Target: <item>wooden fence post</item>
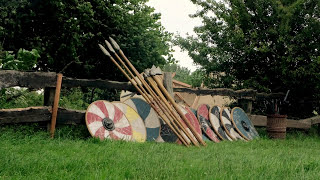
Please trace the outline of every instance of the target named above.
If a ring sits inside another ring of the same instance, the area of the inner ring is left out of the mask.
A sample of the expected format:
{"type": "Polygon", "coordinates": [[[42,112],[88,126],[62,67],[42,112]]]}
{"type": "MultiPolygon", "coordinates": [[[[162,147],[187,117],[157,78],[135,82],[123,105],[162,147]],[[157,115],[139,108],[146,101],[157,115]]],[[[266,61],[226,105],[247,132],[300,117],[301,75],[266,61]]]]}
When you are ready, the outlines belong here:
{"type": "MultiPolygon", "coordinates": [[[[45,87],[44,90],[44,106],[48,106],[52,107],[54,102],[55,92],[55,87],[45,87]]],[[[47,124],[47,131],[50,131],[51,126],[51,122],[49,121],[47,124]]]]}
{"type": "Polygon", "coordinates": [[[60,95],[62,80],[63,75],[60,73],[58,74],[57,75],[57,82],[56,86],[55,93],[54,101],[52,109],[52,116],[51,120],[50,133],[52,139],[54,136],[55,129],[57,116],[58,108],[59,103],[60,95]]]}
{"type": "Polygon", "coordinates": [[[55,93],[55,87],[45,87],[44,90],[44,104],[42,105],[47,106],[52,106],[54,101],[55,93]]]}
{"type": "Polygon", "coordinates": [[[246,113],[251,114],[252,110],[252,104],[253,100],[249,99],[238,99],[238,104],[246,113]]]}
{"type": "Polygon", "coordinates": [[[172,77],[172,73],[170,72],[164,72],[163,84],[166,89],[169,93],[172,98],[174,98],[173,87],[172,77]]]}

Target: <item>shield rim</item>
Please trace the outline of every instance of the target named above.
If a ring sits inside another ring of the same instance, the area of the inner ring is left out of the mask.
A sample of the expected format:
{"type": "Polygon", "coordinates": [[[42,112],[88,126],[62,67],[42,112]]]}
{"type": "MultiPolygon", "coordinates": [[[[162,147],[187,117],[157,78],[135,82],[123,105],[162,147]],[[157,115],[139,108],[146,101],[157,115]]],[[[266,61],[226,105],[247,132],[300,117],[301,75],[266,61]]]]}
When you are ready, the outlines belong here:
{"type": "MultiPolygon", "coordinates": [[[[212,130],[215,135],[217,136],[218,142],[215,142],[217,141],[211,139],[204,129],[202,129],[201,124],[200,126],[202,131],[203,131],[203,134],[206,134],[210,141],[212,141],[216,143],[218,143],[222,140],[221,139],[220,135],[216,135],[218,134],[214,131],[216,130],[213,130],[213,126],[212,128],[209,124],[206,123],[208,127],[212,130]]],[[[199,116],[200,116],[198,112],[199,112],[199,107],[201,107],[203,105],[207,106],[208,108],[209,106],[208,113],[208,119],[207,119],[211,124],[210,117],[210,111],[209,111],[211,108],[212,107],[208,104],[203,103],[203,104],[198,105],[197,112],[197,118],[199,122],[199,124],[200,124],[200,120],[199,116]]]]}
{"type": "MultiPolygon", "coordinates": [[[[116,105],[112,103],[116,103],[124,105],[132,109],[134,113],[135,112],[141,120],[144,126],[145,132],[144,141],[141,142],[145,142],[147,138],[147,131],[143,120],[140,115],[136,112],[136,110],[131,107],[123,102],[119,101],[114,101],[112,102],[111,102],[115,107],[116,105]]],[[[123,111],[124,117],[125,115],[132,129],[133,130],[132,126],[133,127],[130,122],[129,119],[125,113],[123,111]]],[[[133,138],[134,135],[132,135],[132,140],[134,140],[136,142],[140,142],[135,140],[134,136],[133,138]]],[[[121,110],[120,107],[119,109],[121,110]]]]}
{"type": "MultiPolygon", "coordinates": [[[[114,106],[116,106],[111,103],[111,102],[104,100],[97,100],[93,102],[87,107],[87,109],[85,115],[85,120],[86,126],[90,134],[93,138],[99,138],[95,136],[94,136],[92,132],[91,133],[91,129],[88,128],[88,123],[87,119],[88,109],[95,103],[99,101],[106,102],[114,106]]],[[[105,139],[110,140],[114,140],[116,139],[108,138],[104,138],[101,140],[107,140],[105,139]]],[[[133,135],[131,135],[129,140],[126,141],[132,141],[133,139],[133,135]]],[[[128,122],[128,124],[130,125],[131,131],[132,129],[131,125],[126,117],[125,117],[128,122]]],[[[121,109],[120,111],[122,112],[121,109]]]]}
{"type": "MultiPolygon", "coordinates": [[[[145,99],[140,97],[134,97],[126,99],[123,103],[129,106],[129,105],[125,103],[127,100],[134,99],[139,99],[143,101],[150,106],[150,108],[154,110],[155,113],[157,118],[159,121],[159,133],[157,137],[157,138],[156,138],[152,140],[148,140],[148,139],[145,141],[153,141],[157,142],[157,139],[160,139],[158,138],[162,136],[160,135],[161,131],[161,122],[160,122],[161,120],[157,112],[152,107],[149,103],[147,103],[145,99]]],[[[139,114],[140,118],[142,116],[137,112],[139,114]]],[[[145,124],[145,123],[143,120],[144,124],[145,124]]],[[[147,128],[145,125],[146,129],[147,129],[147,128]]],[[[132,108],[131,105],[130,107],[132,108]]],[[[133,109],[135,110],[134,107],[133,109]]]]}
{"type": "Polygon", "coordinates": [[[233,119],[233,113],[235,109],[239,109],[247,116],[250,121],[251,121],[249,117],[247,115],[242,108],[238,107],[234,107],[231,112],[231,116],[230,114],[231,118],[230,116],[231,121],[233,124],[235,128],[241,136],[245,139],[249,141],[251,140],[253,140],[247,137],[242,133],[241,132],[236,125],[236,124],[233,119]]]}
{"type": "MultiPolygon", "coordinates": [[[[221,110],[224,108],[218,105],[215,105],[211,107],[209,111],[210,115],[209,113],[209,119],[212,125],[213,123],[212,121],[214,120],[210,120],[213,118],[210,118],[211,111],[214,107],[218,107],[220,108],[219,117],[219,123],[222,124],[224,123],[221,123],[220,115],[221,111],[221,110]]],[[[214,126],[213,127],[213,128],[216,133],[220,138],[221,139],[225,141],[233,141],[233,140],[227,133],[226,135],[232,140],[226,139],[225,140],[222,136],[214,126]]],[[[225,131],[223,124],[222,126],[224,131],[225,131]]]]}

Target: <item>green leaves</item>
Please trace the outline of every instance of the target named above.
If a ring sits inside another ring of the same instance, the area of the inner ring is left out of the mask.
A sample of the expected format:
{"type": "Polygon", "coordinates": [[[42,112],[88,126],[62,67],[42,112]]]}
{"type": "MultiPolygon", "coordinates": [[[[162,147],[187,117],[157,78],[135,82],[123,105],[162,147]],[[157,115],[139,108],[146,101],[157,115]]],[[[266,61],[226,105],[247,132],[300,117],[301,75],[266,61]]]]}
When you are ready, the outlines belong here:
{"type": "Polygon", "coordinates": [[[36,49],[33,49],[30,51],[23,49],[19,49],[18,54],[17,52],[16,58],[12,51],[5,51],[0,54],[3,54],[1,58],[0,56],[0,67],[1,69],[18,70],[30,70],[35,67],[37,63],[37,59],[41,57],[36,49]]]}
{"type": "Polygon", "coordinates": [[[160,23],[160,15],[153,12],[154,9],[146,5],[146,0],[118,0],[114,1],[94,0],[74,0],[66,1],[62,0],[44,1],[36,1],[22,0],[20,2],[0,0],[1,5],[0,18],[0,42],[3,42],[3,49],[17,51],[20,47],[37,49],[41,57],[38,59],[37,68],[44,71],[52,71],[59,72],[64,69],[64,75],[81,78],[101,78],[122,81],[124,79],[112,64],[100,51],[97,44],[101,43],[110,36],[114,38],[128,57],[138,69],[140,71],[152,65],[164,65],[167,61],[164,56],[170,57],[171,46],[169,43],[172,35],[165,31],[163,27],[160,23]],[[16,10],[16,14],[12,14],[12,10],[16,10]]]}
{"type": "Polygon", "coordinates": [[[282,0],[278,1],[268,0],[247,1],[233,0],[227,0],[220,2],[196,0],[191,1],[202,8],[192,16],[203,19],[203,25],[194,29],[198,36],[185,38],[177,37],[177,42],[183,50],[186,50],[193,59],[195,63],[201,65],[206,72],[208,78],[206,86],[211,87],[231,87],[235,85],[238,88],[253,88],[259,91],[272,92],[285,92],[291,88],[291,95],[301,99],[306,97],[310,99],[320,93],[319,84],[320,80],[319,77],[320,67],[317,63],[317,59],[320,55],[320,1],[316,0],[294,0],[290,1],[282,0]],[[208,74],[215,74],[214,78],[208,74]]]}

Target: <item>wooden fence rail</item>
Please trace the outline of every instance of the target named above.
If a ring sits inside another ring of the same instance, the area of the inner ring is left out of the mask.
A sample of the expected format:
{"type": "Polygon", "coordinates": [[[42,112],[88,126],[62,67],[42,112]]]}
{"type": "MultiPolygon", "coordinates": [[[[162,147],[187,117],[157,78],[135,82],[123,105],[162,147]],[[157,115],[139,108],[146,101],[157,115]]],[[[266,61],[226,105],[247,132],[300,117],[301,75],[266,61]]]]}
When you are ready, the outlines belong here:
{"type": "Polygon", "coordinates": [[[270,94],[264,93],[257,93],[257,91],[252,89],[232,90],[233,89],[223,88],[208,89],[200,88],[173,88],[174,90],[174,92],[181,92],[192,93],[198,95],[198,96],[203,95],[210,95],[214,96],[216,95],[227,96],[232,97],[238,99],[246,99],[250,100],[263,99],[282,98],[286,95],[283,93],[274,93],[270,94]]]}
{"type": "MultiPolygon", "coordinates": [[[[56,83],[56,73],[50,72],[25,72],[10,70],[0,70],[0,89],[5,88],[17,86],[37,89],[41,88],[50,87],[55,87],[56,83]]],[[[106,80],[96,79],[76,79],[67,77],[63,77],[62,83],[62,87],[92,87],[112,89],[117,89],[135,91],[134,87],[131,83],[106,80]]]]}
{"type": "MultiPolygon", "coordinates": [[[[0,109],[0,124],[31,122],[49,122],[51,117],[51,106],[53,102],[54,90],[56,83],[56,78],[57,74],[53,72],[25,72],[10,70],[2,70],[0,73],[0,89],[17,86],[38,89],[45,88],[44,99],[44,106],[38,107],[21,108],[13,109],[0,109]]],[[[247,105],[249,110],[252,108],[252,101],[259,99],[278,98],[284,97],[284,93],[267,94],[261,93],[257,93],[257,91],[250,89],[246,89],[235,91],[231,89],[222,88],[212,89],[203,89],[199,88],[195,89],[189,88],[173,88],[173,92],[182,92],[193,93],[199,95],[217,95],[234,97],[243,103],[247,105]]],[[[62,83],[62,87],[91,87],[111,89],[127,90],[135,92],[135,89],[131,83],[97,79],[76,79],[67,77],[63,77],[62,83]]],[[[72,110],[60,108],[59,107],[57,120],[57,124],[84,124],[85,111],[72,110]]],[[[296,120],[288,120],[288,128],[294,128],[309,129],[311,125],[320,123],[320,116],[298,121],[296,120]]],[[[266,126],[267,116],[253,115],[249,115],[255,126],[266,126]]]]}
{"type": "MultiPolygon", "coordinates": [[[[30,107],[26,108],[8,109],[0,109],[0,124],[24,123],[31,122],[49,122],[51,117],[51,107],[45,106],[40,107],[30,107]]],[[[57,124],[85,124],[85,110],[74,110],[59,108],[58,111],[57,124]]],[[[318,124],[320,121],[320,116],[315,116],[317,117],[310,118],[303,120],[294,120],[288,119],[287,124],[287,128],[309,129],[314,124],[318,124]]],[[[249,115],[252,121],[255,126],[265,127],[267,123],[267,117],[259,115],[249,115]]]]}

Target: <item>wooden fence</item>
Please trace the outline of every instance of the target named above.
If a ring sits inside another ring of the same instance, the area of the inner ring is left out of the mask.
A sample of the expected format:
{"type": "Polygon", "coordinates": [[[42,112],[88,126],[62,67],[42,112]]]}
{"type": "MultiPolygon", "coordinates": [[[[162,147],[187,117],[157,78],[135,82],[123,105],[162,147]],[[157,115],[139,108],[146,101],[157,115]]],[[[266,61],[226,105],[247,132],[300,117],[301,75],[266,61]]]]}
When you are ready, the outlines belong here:
{"type": "MultiPolygon", "coordinates": [[[[0,109],[0,124],[20,123],[27,122],[49,122],[51,117],[51,111],[55,92],[56,78],[57,74],[52,72],[24,72],[9,70],[2,70],[0,73],[0,89],[17,86],[38,89],[43,88],[45,89],[44,96],[44,106],[38,107],[19,108],[13,109],[0,109]]],[[[230,96],[235,98],[244,105],[244,109],[248,112],[249,110],[249,115],[255,126],[266,126],[267,119],[266,116],[256,115],[251,115],[250,110],[252,105],[252,101],[259,99],[283,97],[285,95],[281,93],[275,94],[268,94],[258,93],[254,90],[248,89],[236,91],[229,89],[202,89],[180,88],[173,88],[173,91],[178,92],[183,92],[194,93],[198,95],[213,95],[230,96]]],[[[134,91],[136,90],[129,82],[121,82],[97,79],[76,79],[63,76],[62,87],[92,87],[108,89],[114,89],[134,91]]],[[[59,108],[58,111],[57,124],[84,124],[85,111],[74,110],[59,108]]],[[[288,119],[288,127],[290,128],[309,129],[312,125],[320,123],[320,116],[315,117],[302,120],[294,120],[288,119]]]]}

